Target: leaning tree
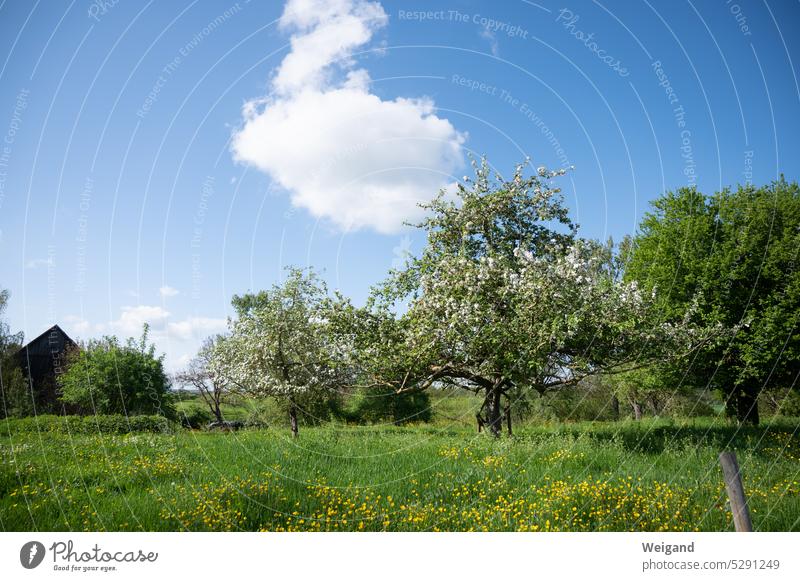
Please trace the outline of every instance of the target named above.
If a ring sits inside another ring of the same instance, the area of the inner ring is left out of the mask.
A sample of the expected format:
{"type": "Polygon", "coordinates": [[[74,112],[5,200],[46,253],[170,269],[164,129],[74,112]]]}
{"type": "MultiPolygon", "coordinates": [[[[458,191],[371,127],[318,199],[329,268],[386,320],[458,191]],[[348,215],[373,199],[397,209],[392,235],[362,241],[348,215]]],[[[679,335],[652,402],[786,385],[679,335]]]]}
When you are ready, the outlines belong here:
{"type": "Polygon", "coordinates": [[[284,282],[258,294],[256,299],[245,305],[235,303],[240,315],[230,323],[230,332],[217,340],[212,352],[208,370],[217,377],[222,378],[239,393],[257,397],[273,397],[287,404],[292,436],[298,436],[298,422],[299,400],[307,402],[316,398],[324,399],[343,382],[340,348],[329,331],[322,307],[327,303],[326,286],[313,274],[292,268],[284,282]]]}
{"type": "Polygon", "coordinates": [[[641,293],[635,283],[624,283],[611,246],[579,238],[558,189],[550,183],[564,171],[551,172],[543,168],[526,178],[524,165],[518,165],[511,181],[492,176],[485,161],[475,165],[476,177],[459,186],[454,196],[443,192],[427,205],[428,217],[418,225],[428,236],[422,255],[409,259],[405,268],[393,272],[386,283],[377,288],[366,306],[358,309],[341,297],[329,318],[351,347],[346,352],[354,357],[368,385],[393,387],[397,392],[420,390],[433,386],[454,386],[479,392],[485,401],[477,416],[479,430],[484,426],[497,437],[506,418],[510,432],[510,407],[525,389],[535,389],[539,394],[573,385],[588,375],[632,368],[640,364],[695,345],[707,335],[681,322],[660,323],[650,306],[653,297],[641,293]]]}
{"type": "Polygon", "coordinates": [[[229,391],[229,383],[225,377],[213,372],[210,366],[216,345],[221,339],[220,335],[205,338],[196,356],[190,360],[186,368],[176,374],[176,381],[184,386],[197,390],[213,415],[218,424],[222,424],[224,420],[221,406],[229,391]]]}

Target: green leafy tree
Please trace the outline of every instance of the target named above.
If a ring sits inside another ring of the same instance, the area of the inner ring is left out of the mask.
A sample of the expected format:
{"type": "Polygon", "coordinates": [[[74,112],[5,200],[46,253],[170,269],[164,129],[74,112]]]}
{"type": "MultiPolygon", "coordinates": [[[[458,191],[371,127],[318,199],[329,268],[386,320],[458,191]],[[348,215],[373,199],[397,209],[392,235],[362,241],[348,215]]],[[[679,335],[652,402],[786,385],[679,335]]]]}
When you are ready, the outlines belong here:
{"type": "MultiPolygon", "coordinates": [[[[11,416],[23,416],[33,414],[33,405],[27,383],[15,355],[22,345],[23,339],[23,333],[12,333],[6,321],[0,317],[0,392],[2,396],[2,408],[0,408],[0,417],[11,416]]],[[[0,294],[0,316],[5,312],[10,295],[9,290],[1,289],[0,294]]]]}
{"type": "Polygon", "coordinates": [[[145,324],[142,336],[138,341],[130,337],[123,345],[115,336],[90,341],[72,355],[66,370],[59,378],[63,401],[77,406],[83,413],[140,415],[147,414],[158,414],[174,418],[175,412],[169,391],[170,383],[163,366],[164,355],[156,356],[155,345],[147,343],[149,327],[145,324]]]}
{"type": "Polygon", "coordinates": [[[274,397],[287,408],[292,435],[296,437],[299,431],[298,416],[304,406],[309,407],[321,400],[329,400],[346,380],[342,372],[342,346],[331,333],[326,314],[327,288],[313,273],[304,274],[301,270],[291,268],[285,282],[259,294],[234,298],[234,304],[238,312],[238,318],[230,322],[230,333],[218,340],[213,350],[209,368],[215,375],[224,378],[238,393],[256,397],[274,397]]]}
{"type": "Polygon", "coordinates": [[[527,178],[520,164],[510,180],[491,176],[486,162],[476,166],[476,176],[452,196],[443,192],[426,206],[430,216],[418,226],[427,233],[427,244],[420,256],[410,259],[406,268],[394,273],[364,308],[355,308],[342,298],[330,319],[352,343],[346,352],[356,357],[356,364],[373,387],[391,386],[398,393],[423,390],[433,385],[461,387],[482,394],[484,403],[477,417],[479,429],[485,425],[493,435],[501,434],[503,418],[510,425],[510,406],[530,388],[541,394],[574,385],[588,375],[622,369],[678,349],[688,349],[698,339],[684,323],[654,323],[650,295],[639,292],[637,284],[620,281],[619,265],[610,246],[579,238],[558,190],[550,182],[564,171],[550,172],[543,168],[527,178]]]}
{"type": "Polygon", "coordinates": [[[646,214],[628,250],[626,280],[639,282],[645,290],[657,289],[659,307],[666,322],[689,318],[699,325],[721,325],[735,332],[711,342],[686,361],[679,380],[689,386],[716,388],[723,394],[728,414],[742,422],[759,423],[758,396],[765,389],[796,386],[800,365],[800,275],[798,257],[800,250],[800,195],[797,184],[782,179],[764,187],[745,186],[707,196],[693,189],[682,189],[664,195],[652,203],[652,211],[646,214]]]}
{"type": "Polygon", "coordinates": [[[659,365],[651,365],[646,367],[634,368],[629,371],[619,373],[610,378],[608,382],[611,386],[613,396],[619,401],[626,402],[630,408],[633,418],[639,421],[642,417],[645,406],[647,404],[654,415],[660,414],[668,400],[679,391],[674,386],[679,384],[668,382],[669,374],[659,365]]]}

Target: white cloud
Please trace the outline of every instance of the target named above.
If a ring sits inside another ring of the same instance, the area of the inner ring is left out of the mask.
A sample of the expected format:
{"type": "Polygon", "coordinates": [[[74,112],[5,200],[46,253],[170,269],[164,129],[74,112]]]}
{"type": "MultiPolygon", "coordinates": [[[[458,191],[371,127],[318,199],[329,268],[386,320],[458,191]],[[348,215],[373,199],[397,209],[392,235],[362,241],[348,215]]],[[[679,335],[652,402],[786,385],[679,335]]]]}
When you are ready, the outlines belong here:
{"type": "Polygon", "coordinates": [[[173,369],[179,370],[186,367],[193,358],[194,356],[191,354],[187,353],[177,357],[174,363],[173,369]]]}
{"type": "Polygon", "coordinates": [[[273,80],[273,87],[280,93],[289,94],[308,89],[322,89],[327,83],[328,67],[337,61],[345,66],[352,64],[349,59],[354,50],[370,41],[374,32],[386,24],[388,17],[379,3],[361,0],[289,0],[280,21],[281,28],[298,32],[291,37],[291,51],[283,60],[273,80]]]}
{"type": "Polygon", "coordinates": [[[39,258],[30,260],[25,263],[25,268],[33,270],[45,266],[50,266],[54,265],[52,257],[45,259],[39,258]]]}
{"type": "Polygon", "coordinates": [[[412,243],[411,239],[406,233],[400,240],[397,245],[393,247],[392,251],[393,253],[393,258],[391,262],[391,269],[402,269],[412,255],[412,248],[411,250],[412,243]]]}
{"type": "Polygon", "coordinates": [[[84,318],[76,315],[69,315],[63,318],[65,330],[75,338],[86,339],[108,333],[117,335],[123,342],[129,337],[140,338],[144,323],[150,324],[150,339],[156,346],[157,352],[166,354],[166,368],[170,371],[174,371],[184,366],[197,352],[203,339],[210,335],[223,332],[226,328],[228,321],[224,318],[202,317],[191,316],[178,320],[172,320],[173,314],[159,306],[139,305],[123,307],[119,318],[104,324],[93,324],[84,318]]]}
{"type": "Polygon", "coordinates": [[[74,338],[83,338],[94,335],[99,334],[103,332],[104,326],[100,324],[93,324],[84,318],[76,315],[68,315],[62,320],[70,333],[74,334],[74,338]]]}
{"type": "Polygon", "coordinates": [[[110,327],[116,332],[125,337],[140,337],[144,323],[149,324],[151,329],[154,334],[163,331],[170,313],[161,307],[157,306],[138,305],[134,307],[130,306],[126,306],[122,307],[122,312],[119,319],[110,323],[110,327]]]}
{"type": "Polygon", "coordinates": [[[159,288],[159,294],[164,298],[173,297],[179,294],[179,291],[171,286],[166,285],[159,288]]]}
{"type": "Polygon", "coordinates": [[[235,159],[258,167],[289,192],[293,203],[310,211],[316,217],[328,219],[342,229],[372,228],[380,232],[395,232],[404,221],[421,215],[417,203],[430,198],[443,186],[453,181],[450,175],[464,163],[461,148],[466,137],[447,120],[436,116],[434,102],[427,98],[383,100],[369,91],[370,79],[366,70],[353,68],[352,54],[370,41],[374,33],[389,20],[379,3],[362,0],[289,0],[281,20],[282,28],[294,31],[290,50],[272,80],[273,95],[248,102],[243,109],[244,125],[234,135],[232,148],[235,159]],[[332,80],[335,65],[348,71],[345,79],[337,83],[332,80]]]}
{"type": "Polygon", "coordinates": [[[228,320],[219,318],[190,317],[184,320],[167,324],[167,334],[171,337],[185,340],[193,338],[197,338],[201,339],[209,335],[223,332],[226,328],[228,320]]]}
{"type": "Polygon", "coordinates": [[[481,37],[489,42],[490,47],[492,55],[496,57],[499,56],[499,45],[495,34],[490,28],[486,27],[479,33],[481,37]]]}

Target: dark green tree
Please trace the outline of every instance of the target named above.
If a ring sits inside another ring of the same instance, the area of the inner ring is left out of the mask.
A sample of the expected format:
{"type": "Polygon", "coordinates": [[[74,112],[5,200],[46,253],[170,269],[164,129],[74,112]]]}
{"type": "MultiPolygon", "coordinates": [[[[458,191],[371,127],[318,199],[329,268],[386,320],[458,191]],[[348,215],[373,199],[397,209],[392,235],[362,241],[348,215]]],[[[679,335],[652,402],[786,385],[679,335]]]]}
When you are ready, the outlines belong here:
{"type": "Polygon", "coordinates": [[[665,320],[674,321],[689,317],[704,326],[720,325],[733,330],[691,356],[678,380],[692,387],[712,387],[722,392],[728,414],[742,422],[759,423],[758,396],[765,389],[796,386],[800,364],[800,329],[797,324],[800,311],[800,276],[798,260],[800,249],[800,194],[797,183],[788,183],[783,178],[765,187],[742,186],[707,196],[693,189],[681,189],[658,198],[640,224],[639,231],[628,246],[626,279],[638,281],[646,290],[657,289],[658,304],[665,320]]]}
{"type": "MultiPolygon", "coordinates": [[[[12,333],[8,324],[4,319],[0,318],[0,399],[0,417],[29,415],[33,410],[33,403],[30,396],[27,383],[15,357],[23,342],[23,336],[22,332],[12,333]]],[[[3,288],[0,292],[0,316],[5,312],[10,294],[3,288]]]]}
{"type": "Polygon", "coordinates": [[[156,356],[154,344],[148,344],[148,326],[145,324],[142,336],[138,341],[130,337],[123,345],[116,337],[107,337],[97,340],[91,340],[73,355],[59,381],[64,402],[75,405],[84,413],[140,415],[145,414],[156,414],[174,417],[174,407],[169,393],[170,383],[163,366],[164,355],[156,356]]]}

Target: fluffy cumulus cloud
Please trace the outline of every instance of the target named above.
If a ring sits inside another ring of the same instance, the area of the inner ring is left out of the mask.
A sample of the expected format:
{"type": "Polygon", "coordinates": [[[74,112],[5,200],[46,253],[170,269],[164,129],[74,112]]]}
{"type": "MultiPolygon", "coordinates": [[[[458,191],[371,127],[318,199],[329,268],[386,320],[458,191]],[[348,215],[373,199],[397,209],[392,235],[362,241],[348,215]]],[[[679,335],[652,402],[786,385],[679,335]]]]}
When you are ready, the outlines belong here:
{"type": "Polygon", "coordinates": [[[169,372],[179,370],[196,352],[203,339],[207,336],[223,332],[226,328],[227,320],[223,318],[200,317],[192,316],[180,319],[162,307],[150,305],[123,306],[119,318],[112,320],[105,324],[94,324],[82,317],[71,315],[64,318],[65,330],[77,338],[83,339],[104,334],[113,334],[123,339],[130,337],[140,338],[145,322],[150,326],[150,338],[156,345],[158,352],[166,353],[166,366],[169,372]]]}
{"type": "Polygon", "coordinates": [[[464,163],[461,148],[465,138],[448,120],[437,116],[433,101],[426,98],[398,98],[387,101],[370,92],[370,77],[366,70],[356,68],[352,55],[370,42],[375,32],[389,21],[380,3],[362,0],[289,0],[280,21],[282,28],[291,34],[291,49],[275,72],[269,96],[249,101],[243,109],[243,126],[235,133],[231,147],[236,159],[259,168],[290,193],[292,202],[320,218],[328,219],[344,230],[368,227],[386,233],[395,231],[407,220],[419,216],[418,202],[430,199],[440,188],[453,181],[451,175],[464,163]]]}
{"type": "Polygon", "coordinates": [[[226,328],[226,319],[202,317],[190,317],[181,321],[173,322],[167,324],[167,334],[172,338],[182,340],[201,339],[207,336],[223,332],[226,328]]]}
{"type": "Polygon", "coordinates": [[[179,294],[178,290],[168,285],[164,285],[159,288],[159,293],[161,297],[166,298],[173,297],[179,294]]]}
{"type": "Polygon", "coordinates": [[[170,313],[163,308],[159,306],[138,305],[138,306],[123,306],[120,318],[110,323],[111,328],[117,333],[125,337],[132,336],[139,336],[145,323],[149,324],[152,332],[157,333],[163,331],[170,313]]]}

